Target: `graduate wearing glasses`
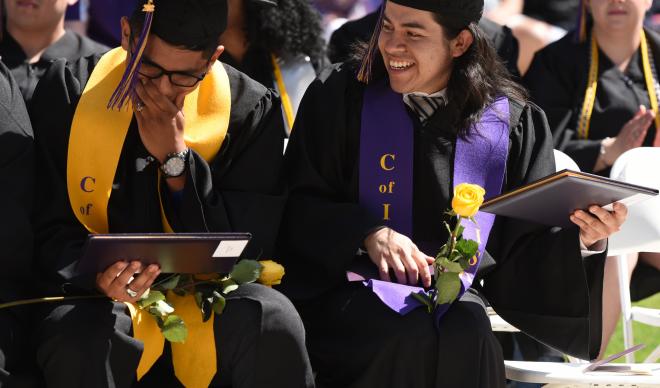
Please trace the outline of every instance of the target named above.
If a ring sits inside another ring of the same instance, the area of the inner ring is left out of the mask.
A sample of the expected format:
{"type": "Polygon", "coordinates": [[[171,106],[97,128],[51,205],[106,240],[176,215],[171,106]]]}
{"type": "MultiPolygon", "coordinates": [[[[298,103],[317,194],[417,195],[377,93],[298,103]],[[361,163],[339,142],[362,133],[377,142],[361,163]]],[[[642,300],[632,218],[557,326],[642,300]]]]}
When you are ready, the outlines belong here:
{"type": "Polygon", "coordinates": [[[100,274],[79,274],[76,267],[87,233],[216,232],[244,231],[254,235],[245,257],[271,257],[285,199],[279,176],[284,135],[279,99],[260,84],[231,67],[216,61],[224,49],[217,41],[226,26],[227,8],[226,0],[142,0],[130,18],[122,18],[122,46],[101,57],[88,57],[76,62],[55,61],[35,91],[33,117],[38,149],[36,240],[36,259],[42,285],[47,294],[78,295],[97,292],[109,298],[44,306],[37,330],[37,360],[50,387],[131,387],[137,379],[145,386],[180,384],[187,386],[277,387],[312,387],[313,383],[301,320],[290,302],[278,292],[257,284],[244,285],[228,296],[225,311],[202,325],[201,314],[191,315],[188,339],[183,348],[168,345],[158,349],[140,335],[142,325],[122,302],[136,302],[161,274],[158,266],[120,260],[100,274]]]}
{"type": "Polygon", "coordinates": [[[286,292],[296,302],[307,329],[309,353],[320,387],[504,387],[505,379],[501,348],[492,334],[480,293],[507,321],[544,343],[584,359],[594,358],[599,352],[601,325],[601,292],[606,238],[625,220],[626,208],[617,204],[612,214],[596,206],[570,215],[575,227],[553,228],[508,218],[480,215],[482,254],[461,277],[463,296],[431,314],[407,300],[404,284],[428,287],[433,283],[428,266],[449,235],[444,225],[455,185],[468,182],[483,185],[489,198],[555,172],[551,135],[543,112],[526,100],[524,92],[512,80],[478,25],[483,9],[483,0],[390,0],[385,3],[384,11],[361,63],[343,63],[327,70],[309,87],[301,105],[284,161],[290,194],[279,241],[287,270],[286,292]],[[367,266],[373,274],[367,285],[349,272],[367,266]]]}

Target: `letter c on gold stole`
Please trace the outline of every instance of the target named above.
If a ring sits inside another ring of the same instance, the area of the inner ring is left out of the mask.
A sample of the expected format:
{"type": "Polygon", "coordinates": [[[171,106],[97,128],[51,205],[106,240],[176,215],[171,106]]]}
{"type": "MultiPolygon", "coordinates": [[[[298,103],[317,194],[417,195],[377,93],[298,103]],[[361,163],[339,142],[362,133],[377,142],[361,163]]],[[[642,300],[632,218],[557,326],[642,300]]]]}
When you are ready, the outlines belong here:
{"type": "Polygon", "coordinates": [[[391,171],[395,169],[395,167],[393,163],[395,160],[395,155],[393,154],[386,154],[381,157],[380,161],[380,165],[383,171],[391,171]],[[392,164],[393,165],[389,166],[388,167],[387,160],[391,158],[392,164]]]}
{"type": "Polygon", "coordinates": [[[94,177],[88,176],[87,176],[82,179],[80,183],[80,187],[83,192],[89,193],[94,192],[94,188],[88,188],[87,182],[91,180],[92,185],[94,185],[96,181],[94,177]]]}

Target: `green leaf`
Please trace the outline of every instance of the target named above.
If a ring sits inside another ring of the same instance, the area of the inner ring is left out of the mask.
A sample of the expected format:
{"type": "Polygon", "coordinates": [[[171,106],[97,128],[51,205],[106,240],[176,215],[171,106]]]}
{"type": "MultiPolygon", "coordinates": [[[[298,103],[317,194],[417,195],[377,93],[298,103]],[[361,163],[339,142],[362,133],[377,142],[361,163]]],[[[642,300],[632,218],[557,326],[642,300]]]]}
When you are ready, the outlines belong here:
{"type": "Polygon", "coordinates": [[[447,271],[444,273],[455,273],[459,274],[464,271],[459,262],[448,262],[444,265],[444,269],[447,271]]]}
{"type": "Polygon", "coordinates": [[[449,261],[452,262],[456,262],[461,258],[464,256],[458,250],[454,250],[450,256],[449,257],[449,261]]]}
{"type": "Polygon", "coordinates": [[[436,302],[439,305],[451,303],[456,299],[460,291],[461,285],[460,279],[458,273],[442,273],[436,281],[436,288],[438,291],[436,302]]]}
{"type": "Polygon", "coordinates": [[[470,265],[469,266],[470,259],[464,257],[460,258],[459,261],[458,261],[462,269],[465,270],[469,269],[470,265]]]}
{"type": "Polygon", "coordinates": [[[165,296],[162,292],[158,291],[151,290],[148,295],[148,296],[143,299],[139,300],[137,303],[140,308],[146,308],[159,301],[165,300],[165,296]]]}
{"type": "Polygon", "coordinates": [[[458,240],[461,236],[462,236],[465,229],[465,227],[461,225],[458,228],[456,236],[458,240]]]}
{"type": "Polygon", "coordinates": [[[258,262],[254,260],[242,260],[234,266],[232,271],[229,276],[236,284],[243,284],[255,282],[259,277],[261,273],[263,266],[258,262]]]}
{"type": "Polygon", "coordinates": [[[446,244],[440,248],[440,250],[436,256],[436,260],[437,260],[443,257],[446,257],[448,252],[448,245],[446,244]]]}
{"type": "Polygon", "coordinates": [[[169,315],[164,321],[162,326],[161,331],[163,335],[168,341],[176,343],[181,343],[185,342],[188,334],[188,330],[183,320],[179,317],[175,315],[169,315]]]}
{"type": "Polygon", "coordinates": [[[236,290],[239,286],[232,280],[230,279],[223,282],[223,288],[222,293],[226,295],[236,290]]]}
{"type": "Polygon", "coordinates": [[[478,243],[472,240],[467,240],[463,239],[458,241],[456,245],[456,249],[460,252],[462,256],[469,259],[473,257],[477,253],[478,249],[478,243]]]}
{"type": "Polygon", "coordinates": [[[178,288],[174,288],[176,289],[171,290],[174,294],[180,297],[186,296],[187,294],[187,293],[184,289],[178,288]]]}
{"type": "Polygon", "coordinates": [[[213,296],[208,296],[203,299],[200,311],[202,315],[202,320],[203,322],[207,322],[211,317],[213,313],[213,302],[214,300],[213,296]]]}
{"type": "Polygon", "coordinates": [[[475,224],[475,225],[479,225],[478,224],[475,218],[473,217],[469,217],[469,220],[475,224]]]}
{"type": "Polygon", "coordinates": [[[223,311],[225,307],[226,303],[226,299],[219,293],[218,292],[214,292],[213,310],[215,314],[220,315],[223,311]]]}
{"type": "Polygon", "coordinates": [[[177,274],[171,276],[166,279],[161,283],[157,287],[164,290],[172,290],[176,288],[179,282],[181,277],[181,276],[177,274]]]}
{"type": "Polygon", "coordinates": [[[411,296],[427,307],[427,311],[432,312],[433,306],[433,304],[429,296],[424,292],[411,292],[411,296]]]}
{"type": "Polygon", "coordinates": [[[166,316],[173,313],[174,309],[170,304],[165,301],[161,300],[162,301],[157,301],[157,302],[150,306],[150,313],[154,314],[154,312],[160,315],[161,316],[166,316]]]}

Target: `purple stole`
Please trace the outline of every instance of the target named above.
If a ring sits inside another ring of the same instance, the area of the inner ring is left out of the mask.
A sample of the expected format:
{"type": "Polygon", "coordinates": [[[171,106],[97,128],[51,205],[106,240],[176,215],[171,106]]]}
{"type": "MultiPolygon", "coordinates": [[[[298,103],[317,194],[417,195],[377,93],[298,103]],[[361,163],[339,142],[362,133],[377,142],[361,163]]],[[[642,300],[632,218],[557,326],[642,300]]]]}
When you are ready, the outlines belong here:
{"type": "MultiPolygon", "coordinates": [[[[381,82],[367,86],[365,90],[361,123],[359,179],[359,203],[372,214],[381,218],[384,225],[412,239],[413,225],[412,213],[413,207],[413,163],[414,143],[413,124],[407,112],[401,95],[392,91],[388,84],[381,82]]],[[[486,191],[486,199],[501,194],[505,173],[509,142],[509,103],[507,97],[502,97],[486,108],[479,123],[469,131],[468,138],[458,137],[455,152],[453,184],[469,183],[481,185],[486,191]]],[[[403,315],[422,305],[410,295],[413,292],[422,292],[422,288],[381,281],[375,278],[364,281],[388,307],[403,315]]],[[[465,238],[480,241],[477,261],[461,275],[462,286],[459,298],[472,285],[496,217],[491,214],[480,212],[475,216],[480,230],[471,222],[463,222],[465,238]]],[[[447,311],[450,305],[444,305],[435,310],[438,319],[447,311]]],[[[348,280],[366,280],[355,273],[349,273],[348,280]]],[[[438,252],[424,252],[432,257],[438,252]]]]}

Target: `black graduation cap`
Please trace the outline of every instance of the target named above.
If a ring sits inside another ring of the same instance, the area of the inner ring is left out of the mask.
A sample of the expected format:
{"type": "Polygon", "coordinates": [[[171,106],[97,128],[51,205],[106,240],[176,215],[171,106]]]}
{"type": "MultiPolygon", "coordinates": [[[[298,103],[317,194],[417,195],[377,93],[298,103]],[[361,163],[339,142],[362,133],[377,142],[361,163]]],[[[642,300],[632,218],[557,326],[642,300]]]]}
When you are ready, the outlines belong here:
{"type": "Polygon", "coordinates": [[[142,55],[150,34],[153,33],[166,42],[174,46],[197,47],[202,50],[211,42],[216,45],[220,36],[227,26],[227,0],[140,0],[133,15],[144,13],[143,27],[138,37],[137,43],[128,57],[125,73],[107,105],[108,109],[114,109],[121,110],[129,100],[134,98],[134,88],[141,63],[142,55]]]}
{"type": "Polygon", "coordinates": [[[388,0],[394,3],[421,10],[433,12],[441,16],[443,21],[452,27],[461,28],[466,28],[471,22],[478,23],[482,17],[484,5],[484,0],[388,0]]]}
{"type": "MultiPolygon", "coordinates": [[[[155,7],[151,32],[168,43],[177,46],[193,47],[199,45],[203,45],[210,41],[217,41],[227,25],[227,0],[152,0],[155,7]]],[[[140,0],[136,12],[141,13],[148,0],[140,0]]]]}

